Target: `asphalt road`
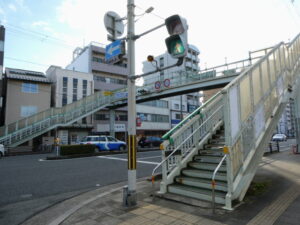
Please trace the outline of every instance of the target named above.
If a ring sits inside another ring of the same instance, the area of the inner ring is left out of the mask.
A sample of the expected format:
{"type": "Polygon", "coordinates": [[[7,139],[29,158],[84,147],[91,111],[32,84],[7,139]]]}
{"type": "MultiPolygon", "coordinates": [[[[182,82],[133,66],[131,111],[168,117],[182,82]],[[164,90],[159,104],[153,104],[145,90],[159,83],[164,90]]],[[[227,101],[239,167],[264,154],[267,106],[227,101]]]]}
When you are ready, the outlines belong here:
{"type": "MultiPolygon", "coordinates": [[[[47,155],[33,155],[5,157],[0,160],[0,219],[0,224],[7,224],[11,225],[18,224],[38,212],[58,202],[86,191],[94,189],[101,186],[127,181],[127,154],[119,154],[117,155],[111,155],[61,160],[44,160],[47,155]]],[[[161,159],[161,151],[152,151],[150,152],[139,152],[137,155],[137,177],[140,178],[148,176],[150,177],[153,169],[161,159]]]]}

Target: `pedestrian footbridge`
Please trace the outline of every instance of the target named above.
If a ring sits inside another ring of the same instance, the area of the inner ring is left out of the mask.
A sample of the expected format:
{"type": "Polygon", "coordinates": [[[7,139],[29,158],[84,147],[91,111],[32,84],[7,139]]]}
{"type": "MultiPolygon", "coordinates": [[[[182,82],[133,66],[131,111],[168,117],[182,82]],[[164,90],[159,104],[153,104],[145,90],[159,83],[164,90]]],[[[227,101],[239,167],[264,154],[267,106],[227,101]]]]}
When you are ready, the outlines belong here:
{"type": "Polygon", "coordinates": [[[242,200],[254,176],[272,134],[289,99],[295,97],[300,90],[300,34],[293,41],[288,44],[281,43],[269,50],[255,63],[243,71],[239,75],[207,102],[191,114],[175,127],[163,136],[164,140],[163,144],[162,161],[153,171],[153,178],[158,167],[162,167],[162,180],[160,184],[160,195],[183,196],[187,198],[204,200],[223,205],[227,209],[232,209],[234,200],[242,200]]]}
{"type": "MultiPolygon", "coordinates": [[[[7,125],[0,128],[0,144],[3,144],[7,147],[15,147],[21,144],[57,127],[69,125],[104,108],[116,108],[124,106],[127,104],[127,89],[125,88],[112,91],[113,92],[98,92],[75,102],[59,108],[51,108],[47,110],[7,125]]],[[[153,80],[153,82],[142,87],[137,87],[136,90],[137,95],[136,99],[137,103],[143,102],[166,97],[203,90],[219,87],[223,87],[251,65],[251,60],[247,59],[207,69],[199,73],[183,72],[185,71],[170,74],[164,78],[170,81],[168,87],[163,86],[158,89],[156,89],[154,83],[159,80],[153,80]]]]}

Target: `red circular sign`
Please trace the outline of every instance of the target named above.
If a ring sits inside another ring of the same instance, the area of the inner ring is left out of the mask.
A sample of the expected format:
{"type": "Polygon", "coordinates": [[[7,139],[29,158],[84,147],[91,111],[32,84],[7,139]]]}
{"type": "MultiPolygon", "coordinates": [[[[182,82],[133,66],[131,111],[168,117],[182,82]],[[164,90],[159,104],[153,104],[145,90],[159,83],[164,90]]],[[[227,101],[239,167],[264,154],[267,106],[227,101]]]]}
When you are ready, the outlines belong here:
{"type": "Polygon", "coordinates": [[[155,84],[155,89],[160,89],[161,85],[160,81],[156,81],[155,84]]]}
{"type": "Polygon", "coordinates": [[[169,87],[170,85],[170,79],[165,79],[163,83],[165,87],[169,87]]]}

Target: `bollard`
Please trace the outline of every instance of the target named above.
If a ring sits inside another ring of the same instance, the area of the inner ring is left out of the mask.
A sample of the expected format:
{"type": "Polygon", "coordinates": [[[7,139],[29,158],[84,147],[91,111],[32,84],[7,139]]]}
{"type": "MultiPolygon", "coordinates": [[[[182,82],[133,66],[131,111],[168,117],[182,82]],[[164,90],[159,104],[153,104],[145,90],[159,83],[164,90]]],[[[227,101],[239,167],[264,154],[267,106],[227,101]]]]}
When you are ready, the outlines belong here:
{"type": "Polygon", "coordinates": [[[272,153],[272,143],[270,141],[269,144],[270,153],[272,153]]]}

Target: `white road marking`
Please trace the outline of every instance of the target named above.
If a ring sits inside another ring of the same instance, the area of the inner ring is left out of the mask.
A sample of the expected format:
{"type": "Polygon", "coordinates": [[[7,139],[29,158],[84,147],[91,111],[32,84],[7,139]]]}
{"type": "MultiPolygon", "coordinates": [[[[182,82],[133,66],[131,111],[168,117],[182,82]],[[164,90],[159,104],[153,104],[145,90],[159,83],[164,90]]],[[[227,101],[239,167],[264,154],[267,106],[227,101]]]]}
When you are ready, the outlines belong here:
{"type": "MultiPolygon", "coordinates": [[[[129,160],[122,158],[115,157],[103,156],[98,156],[98,158],[109,159],[113,160],[126,161],[126,162],[129,160]]],[[[157,165],[160,163],[156,162],[152,162],[146,161],[137,160],[137,163],[141,163],[148,164],[157,165]]]]}
{"type": "Polygon", "coordinates": [[[141,159],[146,159],[157,158],[161,158],[161,154],[160,156],[156,156],[148,157],[138,158],[141,159]]]}

